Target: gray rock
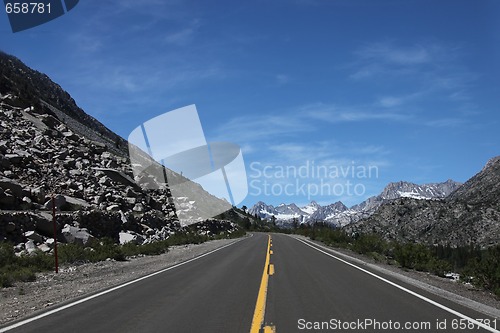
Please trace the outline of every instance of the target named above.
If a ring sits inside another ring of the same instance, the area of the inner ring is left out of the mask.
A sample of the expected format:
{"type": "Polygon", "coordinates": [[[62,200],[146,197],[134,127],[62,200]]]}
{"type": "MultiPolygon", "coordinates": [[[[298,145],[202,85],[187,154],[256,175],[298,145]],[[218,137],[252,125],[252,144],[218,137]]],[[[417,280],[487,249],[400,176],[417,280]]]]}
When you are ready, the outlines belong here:
{"type": "Polygon", "coordinates": [[[110,178],[114,181],[122,184],[126,186],[130,186],[135,189],[140,190],[140,188],[134,180],[130,177],[121,171],[109,168],[93,168],[97,171],[103,172],[106,176],[110,178]]]}
{"type": "Polygon", "coordinates": [[[67,202],[66,198],[64,195],[58,194],[54,197],[54,200],[51,198],[45,202],[44,207],[44,208],[48,210],[52,210],[53,208],[53,200],[55,205],[56,210],[61,210],[61,209],[67,202]]]}
{"type": "Polygon", "coordinates": [[[135,212],[139,212],[138,213],[144,212],[144,207],[142,203],[138,203],[133,207],[133,211],[135,212]]]}
{"type": "Polygon", "coordinates": [[[138,195],[139,194],[132,189],[133,188],[128,187],[125,192],[126,197],[132,198],[136,198],[138,195]]]}
{"type": "Polygon", "coordinates": [[[40,244],[37,248],[41,251],[45,253],[47,253],[51,251],[51,249],[47,244],[43,243],[44,244],[40,244]]]}
{"type": "MultiPolygon", "coordinates": [[[[35,226],[35,231],[36,231],[42,235],[49,237],[53,237],[54,233],[54,226],[51,214],[46,212],[40,212],[39,214],[39,218],[36,219],[35,226]]],[[[59,231],[61,227],[60,226],[59,222],[57,222],[57,216],[56,218],[56,230],[59,231]]]]}
{"type": "Polygon", "coordinates": [[[69,173],[71,176],[76,177],[74,176],[79,176],[83,174],[81,170],[77,169],[72,169],[74,170],[70,170],[69,173]]]}
{"type": "Polygon", "coordinates": [[[120,206],[116,204],[112,205],[111,205],[106,208],[107,211],[118,211],[120,210],[120,206]]]}
{"type": "Polygon", "coordinates": [[[119,235],[119,243],[122,245],[127,243],[132,242],[136,244],[140,244],[140,241],[139,243],[138,239],[137,235],[131,232],[120,232],[119,235]]]}
{"type": "Polygon", "coordinates": [[[81,138],[78,135],[70,131],[67,131],[62,133],[63,137],[64,137],[70,140],[75,141],[77,141],[81,138]]]}
{"type": "Polygon", "coordinates": [[[35,202],[40,203],[44,203],[44,200],[46,196],[46,192],[43,188],[43,187],[40,186],[32,189],[31,190],[31,197],[35,202]]]}
{"type": "Polygon", "coordinates": [[[50,115],[44,115],[40,116],[41,120],[45,125],[51,129],[55,129],[57,126],[61,124],[59,120],[50,115]]]}
{"type": "Polygon", "coordinates": [[[42,243],[43,241],[43,237],[34,231],[28,231],[24,233],[24,236],[28,239],[33,241],[36,243],[42,243]]]}
{"type": "Polygon", "coordinates": [[[19,183],[14,180],[4,177],[0,176],[0,187],[4,189],[5,190],[10,190],[12,194],[16,197],[21,198],[22,196],[22,187],[19,183]]]}
{"type": "Polygon", "coordinates": [[[106,159],[104,160],[109,159],[110,159],[112,155],[110,154],[112,153],[107,152],[103,152],[101,155],[101,159],[106,159]]]}
{"type": "Polygon", "coordinates": [[[36,247],[34,241],[32,240],[28,240],[25,244],[25,248],[29,255],[35,252],[36,251],[36,247]]]}
{"type": "Polygon", "coordinates": [[[87,246],[94,238],[88,231],[87,229],[83,229],[74,227],[69,225],[65,225],[61,232],[62,237],[66,243],[77,244],[79,244],[83,246],[87,246]]]}
{"type": "Polygon", "coordinates": [[[53,248],[55,243],[55,242],[54,238],[48,238],[45,242],[45,244],[51,248],[53,248]]]}
{"type": "Polygon", "coordinates": [[[66,201],[66,205],[68,205],[71,210],[80,210],[78,209],[89,207],[90,205],[88,202],[82,199],[69,196],[64,196],[66,201]]]}
{"type": "Polygon", "coordinates": [[[20,164],[22,162],[23,158],[21,155],[15,154],[6,154],[5,157],[9,162],[10,163],[16,165],[20,164]]]}
{"type": "Polygon", "coordinates": [[[104,176],[102,176],[99,180],[99,184],[105,186],[111,186],[111,183],[108,177],[104,176]]]}

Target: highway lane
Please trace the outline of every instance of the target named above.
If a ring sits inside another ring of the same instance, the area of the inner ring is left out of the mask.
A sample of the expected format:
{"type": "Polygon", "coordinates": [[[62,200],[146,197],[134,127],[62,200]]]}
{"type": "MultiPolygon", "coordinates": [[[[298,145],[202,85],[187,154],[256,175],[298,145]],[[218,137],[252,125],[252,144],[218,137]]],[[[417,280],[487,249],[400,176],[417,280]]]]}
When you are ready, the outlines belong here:
{"type": "Polygon", "coordinates": [[[230,333],[251,332],[251,326],[260,310],[263,315],[261,325],[252,331],[277,332],[388,332],[388,328],[409,323],[420,327],[410,330],[391,330],[403,332],[488,332],[483,329],[455,329],[452,324],[463,325],[467,321],[461,320],[460,315],[478,319],[494,319],[402,283],[388,276],[384,281],[321,252],[287,235],[273,234],[271,243],[267,235],[257,233],[253,236],[193,261],[26,324],[8,332],[226,332],[230,333]],[[431,301],[458,313],[454,314],[428,302],[431,301]],[[391,286],[391,280],[402,287],[391,286]],[[366,325],[370,321],[379,327],[366,325]],[[323,325],[321,329],[314,329],[315,325],[323,325]],[[341,323],[352,325],[346,329],[341,323]],[[417,296],[407,293],[416,292],[417,296]],[[408,292],[400,289],[408,288],[408,292]]]}
{"type": "MultiPolygon", "coordinates": [[[[316,250],[289,236],[283,235],[273,235],[273,241],[271,262],[274,266],[275,273],[270,279],[266,311],[265,324],[275,326],[277,332],[385,332],[389,331],[418,332],[488,332],[483,329],[472,329],[468,327],[462,330],[452,327],[453,324],[464,325],[467,321],[436,306],[353,267],[316,250]],[[317,324],[322,330],[307,330],[308,326],[313,328],[317,324]],[[415,329],[406,329],[405,325],[412,325],[415,329]],[[396,329],[398,324],[401,330],[396,329]]],[[[383,277],[428,298],[474,319],[493,319],[479,313],[400,282],[390,277],[383,277]]]]}

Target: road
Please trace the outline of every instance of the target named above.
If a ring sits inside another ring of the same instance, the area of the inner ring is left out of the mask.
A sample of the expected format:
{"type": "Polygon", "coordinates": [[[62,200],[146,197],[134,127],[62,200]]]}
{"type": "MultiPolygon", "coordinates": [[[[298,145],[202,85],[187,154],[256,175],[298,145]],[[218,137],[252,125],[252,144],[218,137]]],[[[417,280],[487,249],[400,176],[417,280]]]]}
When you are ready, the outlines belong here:
{"type": "MultiPolygon", "coordinates": [[[[87,300],[81,300],[76,304],[68,303],[63,310],[56,309],[45,316],[18,323],[19,327],[2,327],[0,332],[86,332],[226,332],[231,333],[246,332],[384,332],[388,331],[415,332],[499,332],[476,327],[470,330],[468,319],[491,320],[491,327],[496,323],[491,318],[380,274],[363,271],[364,267],[355,267],[290,236],[274,234],[257,234],[202,257],[87,300]]],[[[498,318],[496,324],[500,326],[498,318]]]]}

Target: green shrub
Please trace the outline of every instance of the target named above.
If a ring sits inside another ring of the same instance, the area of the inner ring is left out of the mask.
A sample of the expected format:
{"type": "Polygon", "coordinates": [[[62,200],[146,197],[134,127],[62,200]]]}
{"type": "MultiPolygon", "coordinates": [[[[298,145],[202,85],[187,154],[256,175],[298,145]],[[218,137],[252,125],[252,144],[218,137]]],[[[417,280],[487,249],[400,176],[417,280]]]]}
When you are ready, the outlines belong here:
{"type": "Polygon", "coordinates": [[[500,244],[482,251],[479,257],[471,259],[463,270],[462,272],[463,280],[470,282],[477,286],[493,292],[498,296],[500,296],[500,244]]]}
{"type": "Polygon", "coordinates": [[[383,254],[385,253],[386,247],[387,242],[382,239],[379,235],[375,234],[362,234],[353,242],[352,247],[353,250],[361,254],[365,254],[373,252],[383,254]]]}

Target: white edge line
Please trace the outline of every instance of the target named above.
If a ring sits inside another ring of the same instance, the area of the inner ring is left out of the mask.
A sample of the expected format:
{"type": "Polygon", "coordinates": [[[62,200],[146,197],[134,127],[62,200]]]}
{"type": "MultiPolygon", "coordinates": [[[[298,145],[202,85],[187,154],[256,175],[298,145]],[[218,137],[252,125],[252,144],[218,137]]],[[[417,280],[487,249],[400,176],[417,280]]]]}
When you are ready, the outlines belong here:
{"type": "Polygon", "coordinates": [[[48,316],[74,306],[109,293],[122,288],[146,279],[165,272],[183,265],[201,258],[223,249],[229,246],[233,245],[246,238],[242,238],[218,248],[185,261],[178,263],[174,265],[161,270],[150,274],[125,283],[111,288],[84,298],[62,306],[57,308],[27,319],[21,321],[0,329],[0,333],[6,332],[19,327],[48,316]]]}
{"type": "Polygon", "coordinates": [[[486,330],[495,333],[500,333],[499,331],[474,319],[441,304],[404,287],[380,276],[358,266],[336,256],[332,254],[322,250],[312,245],[307,242],[297,238],[292,237],[310,247],[333,258],[337,260],[361,271],[374,277],[395,287],[414,296],[431,304],[446,311],[459,317],[465,319],[486,330]]]}

